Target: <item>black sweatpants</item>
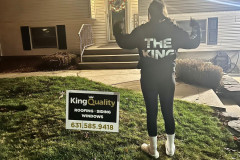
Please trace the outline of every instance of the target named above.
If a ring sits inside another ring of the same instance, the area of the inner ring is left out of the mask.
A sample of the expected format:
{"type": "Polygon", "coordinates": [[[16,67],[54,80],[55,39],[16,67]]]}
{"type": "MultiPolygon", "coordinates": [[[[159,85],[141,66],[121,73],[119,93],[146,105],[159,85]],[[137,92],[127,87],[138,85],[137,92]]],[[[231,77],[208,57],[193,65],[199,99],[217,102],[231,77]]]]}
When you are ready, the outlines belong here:
{"type": "Polygon", "coordinates": [[[161,109],[165,124],[165,129],[167,134],[174,134],[175,132],[175,123],[173,113],[173,105],[175,86],[175,77],[173,72],[158,72],[152,73],[141,71],[141,86],[146,106],[147,114],[147,127],[149,136],[157,136],[157,126],[158,104],[158,98],[159,96],[161,107],[161,109]]]}

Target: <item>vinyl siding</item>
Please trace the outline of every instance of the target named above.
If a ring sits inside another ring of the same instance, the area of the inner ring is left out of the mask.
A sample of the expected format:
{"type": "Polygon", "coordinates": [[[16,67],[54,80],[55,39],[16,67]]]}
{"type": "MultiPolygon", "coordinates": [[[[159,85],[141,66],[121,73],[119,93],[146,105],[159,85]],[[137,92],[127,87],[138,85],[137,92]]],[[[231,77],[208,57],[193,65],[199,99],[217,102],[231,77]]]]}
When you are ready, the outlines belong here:
{"type": "Polygon", "coordinates": [[[94,41],[95,45],[102,45],[108,43],[107,34],[107,26],[108,28],[107,15],[108,9],[107,5],[107,1],[105,0],[95,0],[95,18],[93,28],[93,33],[94,41]]]}
{"type": "MultiPolygon", "coordinates": [[[[70,0],[66,1],[60,0],[44,0],[40,1],[34,0],[18,0],[12,1],[0,0],[0,38],[0,42],[2,46],[3,54],[4,56],[27,55],[45,55],[54,53],[58,51],[62,51],[56,48],[50,49],[33,49],[29,51],[23,50],[20,26],[39,27],[44,27],[60,25],[65,25],[66,29],[67,51],[75,52],[79,52],[79,39],[78,34],[79,30],[83,24],[89,24],[89,23],[93,25],[93,31],[94,43],[97,45],[103,45],[108,43],[108,34],[109,30],[108,17],[108,0],[94,0],[94,6],[92,6],[92,10],[94,7],[94,15],[95,16],[91,17],[91,6],[90,0],[70,0]]],[[[134,28],[134,14],[138,14],[138,0],[128,0],[128,32],[131,32],[134,28]]]]}
{"type": "Polygon", "coordinates": [[[12,1],[0,0],[0,34],[1,38],[0,41],[2,48],[3,56],[35,55],[45,55],[52,54],[58,51],[64,51],[56,48],[48,49],[33,49],[29,51],[25,51],[23,50],[20,26],[39,27],[44,27],[60,25],[65,25],[66,31],[67,51],[79,53],[79,47],[80,43],[79,40],[78,33],[83,23],[84,24],[93,23],[90,17],[90,1],[86,0],[70,0],[66,1],[60,0],[44,0],[40,1],[34,0],[18,0],[12,1]]]}
{"type": "Polygon", "coordinates": [[[149,5],[152,1],[153,0],[138,0],[138,12],[139,16],[146,16],[148,13],[148,9],[149,5]]]}
{"type": "MultiPolygon", "coordinates": [[[[218,0],[218,3],[205,0],[183,0],[185,1],[177,0],[165,0],[165,1],[169,14],[173,14],[192,13],[210,12],[229,11],[233,11],[240,10],[240,4],[239,0],[227,0],[221,1],[223,0],[218,0]]],[[[147,15],[148,11],[148,7],[152,0],[139,0],[139,14],[140,16],[144,16],[147,15]]]]}
{"type": "MultiPolygon", "coordinates": [[[[190,18],[191,17],[195,19],[206,19],[214,17],[218,17],[218,41],[217,45],[209,45],[201,43],[201,44],[198,48],[193,50],[188,50],[191,51],[210,51],[229,50],[240,50],[240,43],[239,39],[240,35],[240,21],[239,19],[240,15],[240,11],[227,11],[223,12],[213,12],[193,14],[194,13],[188,14],[180,14],[170,15],[170,17],[176,21],[183,20],[189,20],[190,18]]],[[[186,50],[179,50],[182,51],[188,51],[186,50]]]]}
{"type": "Polygon", "coordinates": [[[69,20],[75,20],[83,18],[90,18],[90,1],[88,0],[40,0],[42,1],[36,0],[0,0],[0,22],[15,22],[20,21],[18,22],[25,21],[49,21],[54,20],[52,21],[69,20]]]}
{"type": "Polygon", "coordinates": [[[131,0],[130,3],[130,12],[129,16],[130,14],[129,20],[130,18],[130,25],[129,32],[131,32],[134,28],[134,14],[138,14],[138,0],[131,0]]]}
{"type": "MultiPolygon", "coordinates": [[[[103,45],[108,43],[108,36],[110,28],[109,29],[108,14],[108,0],[95,0],[95,19],[93,27],[94,37],[95,45],[103,45]]],[[[128,32],[131,32],[134,28],[134,14],[138,14],[138,0],[129,0],[128,3],[128,32]]]]}
{"type": "Polygon", "coordinates": [[[92,23],[92,21],[88,19],[84,19],[86,20],[81,20],[61,21],[55,21],[35,22],[31,22],[5,23],[0,23],[1,28],[0,32],[1,38],[2,51],[4,56],[9,56],[30,55],[45,55],[52,54],[58,51],[65,51],[63,50],[59,50],[58,48],[46,49],[34,49],[27,51],[23,50],[22,40],[21,35],[20,27],[22,26],[37,27],[56,26],[57,25],[65,25],[66,29],[66,31],[67,51],[78,53],[80,52],[79,50],[80,42],[79,38],[78,33],[82,25],[88,23],[92,23]]]}

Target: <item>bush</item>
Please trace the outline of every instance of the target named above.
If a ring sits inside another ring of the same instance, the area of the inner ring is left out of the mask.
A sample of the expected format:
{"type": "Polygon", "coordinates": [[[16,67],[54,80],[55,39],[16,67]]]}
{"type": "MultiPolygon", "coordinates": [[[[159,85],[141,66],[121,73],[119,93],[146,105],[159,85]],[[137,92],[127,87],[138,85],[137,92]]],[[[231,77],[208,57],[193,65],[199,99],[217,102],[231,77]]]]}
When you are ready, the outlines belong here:
{"type": "Polygon", "coordinates": [[[42,58],[42,62],[40,66],[38,67],[41,69],[61,69],[65,68],[69,66],[77,63],[77,55],[71,53],[65,52],[56,52],[55,54],[44,56],[42,58]]]}
{"type": "Polygon", "coordinates": [[[182,80],[182,81],[187,83],[199,85],[209,88],[216,89],[220,84],[222,78],[223,72],[222,68],[213,64],[209,62],[204,62],[196,60],[188,59],[178,59],[177,62],[176,69],[176,73],[177,79],[182,80]]]}

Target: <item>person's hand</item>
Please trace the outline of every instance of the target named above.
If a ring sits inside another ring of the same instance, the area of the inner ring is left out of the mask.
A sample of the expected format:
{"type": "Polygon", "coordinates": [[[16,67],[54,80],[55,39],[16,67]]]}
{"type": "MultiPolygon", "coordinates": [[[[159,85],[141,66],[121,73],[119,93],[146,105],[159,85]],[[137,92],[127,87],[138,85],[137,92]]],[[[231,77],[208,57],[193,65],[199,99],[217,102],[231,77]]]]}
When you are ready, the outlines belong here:
{"type": "Polygon", "coordinates": [[[198,22],[194,19],[191,18],[190,21],[190,26],[193,28],[200,28],[200,26],[198,22]]]}

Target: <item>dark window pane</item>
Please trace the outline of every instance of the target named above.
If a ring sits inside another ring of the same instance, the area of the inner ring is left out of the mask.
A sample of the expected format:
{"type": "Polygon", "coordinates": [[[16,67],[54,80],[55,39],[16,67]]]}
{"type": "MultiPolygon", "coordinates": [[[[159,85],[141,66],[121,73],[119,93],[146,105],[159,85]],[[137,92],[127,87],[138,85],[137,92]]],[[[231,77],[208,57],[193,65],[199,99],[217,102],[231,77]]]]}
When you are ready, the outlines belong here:
{"type": "Polygon", "coordinates": [[[38,27],[36,28],[31,28],[32,44],[33,48],[57,48],[56,31],[55,27],[38,27]]]}

